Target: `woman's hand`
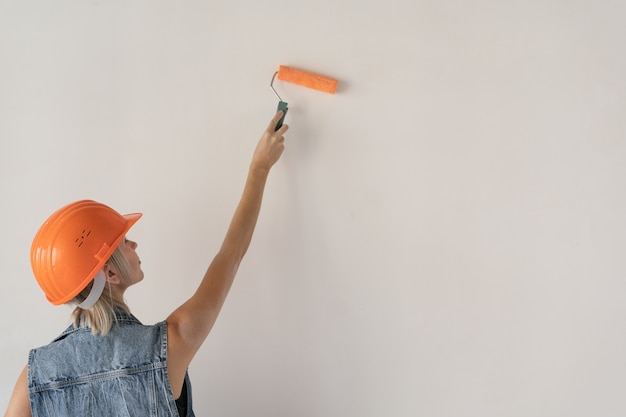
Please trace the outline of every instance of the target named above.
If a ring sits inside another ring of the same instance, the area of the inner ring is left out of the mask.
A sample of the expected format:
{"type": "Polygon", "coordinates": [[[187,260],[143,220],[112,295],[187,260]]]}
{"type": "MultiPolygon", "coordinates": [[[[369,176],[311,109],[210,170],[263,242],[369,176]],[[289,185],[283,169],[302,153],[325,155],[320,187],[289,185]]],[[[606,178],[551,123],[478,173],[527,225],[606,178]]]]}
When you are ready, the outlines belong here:
{"type": "Polygon", "coordinates": [[[288,125],[283,124],[281,128],[276,131],[274,130],[283,113],[282,111],[278,111],[269,124],[258,143],[251,164],[251,168],[263,169],[269,171],[272,166],[278,161],[284,149],[284,134],[288,129],[288,125]]]}

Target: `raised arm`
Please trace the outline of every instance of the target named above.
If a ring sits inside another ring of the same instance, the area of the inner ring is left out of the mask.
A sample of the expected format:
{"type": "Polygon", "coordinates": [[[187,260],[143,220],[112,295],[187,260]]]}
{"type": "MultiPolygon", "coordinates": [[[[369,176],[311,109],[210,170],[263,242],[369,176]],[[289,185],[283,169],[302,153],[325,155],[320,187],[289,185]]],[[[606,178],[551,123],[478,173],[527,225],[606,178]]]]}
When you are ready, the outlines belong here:
{"type": "Polygon", "coordinates": [[[284,134],[289,127],[285,124],[277,131],[273,131],[283,112],[279,111],[273,118],[258,143],[252,159],[241,199],[236,209],[220,249],[210,264],[195,294],[167,318],[168,338],[168,369],[173,390],[176,397],[180,394],[187,367],[214,325],[237,272],[239,266],[249,246],[260,210],[266,181],[271,168],[280,157],[284,149],[284,134]]]}

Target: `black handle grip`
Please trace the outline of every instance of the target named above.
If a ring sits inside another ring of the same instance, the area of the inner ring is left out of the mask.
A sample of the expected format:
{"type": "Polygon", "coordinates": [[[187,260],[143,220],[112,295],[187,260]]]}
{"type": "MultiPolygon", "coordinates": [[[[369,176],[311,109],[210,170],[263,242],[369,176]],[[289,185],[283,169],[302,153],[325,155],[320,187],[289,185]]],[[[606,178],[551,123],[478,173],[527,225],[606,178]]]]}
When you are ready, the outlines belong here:
{"type": "Polygon", "coordinates": [[[283,111],[283,115],[282,116],[278,122],[275,128],[275,132],[276,131],[282,127],[284,120],[288,110],[288,103],[281,101],[280,101],[278,105],[277,112],[279,111],[283,111]]]}

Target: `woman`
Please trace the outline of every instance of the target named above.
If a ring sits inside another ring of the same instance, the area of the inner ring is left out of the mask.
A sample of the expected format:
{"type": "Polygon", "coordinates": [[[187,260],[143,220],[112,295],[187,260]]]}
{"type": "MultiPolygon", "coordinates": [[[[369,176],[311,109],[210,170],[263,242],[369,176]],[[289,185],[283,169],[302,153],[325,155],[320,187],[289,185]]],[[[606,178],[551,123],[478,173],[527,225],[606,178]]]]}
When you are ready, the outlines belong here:
{"type": "Polygon", "coordinates": [[[288,128],[287,124],[274,131],[283,112],[277,112],[258,143],[251,162],[243,193],[221,247],[210,265],[194,295],[169,315],[165,321],[152,326],[144,326],[131,314],[123,299],[125,289],[143,279],[140,260],[136,252],[137,243],[127,239],[125,234],[142,215],[138,213],[123,216],[103,204],[85,200],[73,203],[55,212],[39,230],[31,247],[31,263],[36,277],[48,300],[55,305],[69,303],[76,306],[72,314],[74,323],[53,342],[30,352],[27,366],[17,380],[5,417],[40,416],[193,416],[191,389],[187,368],[215,322],[251,240],[261,206],[264,189],[269,172],[284,150],[284,134],[288,128]]]}

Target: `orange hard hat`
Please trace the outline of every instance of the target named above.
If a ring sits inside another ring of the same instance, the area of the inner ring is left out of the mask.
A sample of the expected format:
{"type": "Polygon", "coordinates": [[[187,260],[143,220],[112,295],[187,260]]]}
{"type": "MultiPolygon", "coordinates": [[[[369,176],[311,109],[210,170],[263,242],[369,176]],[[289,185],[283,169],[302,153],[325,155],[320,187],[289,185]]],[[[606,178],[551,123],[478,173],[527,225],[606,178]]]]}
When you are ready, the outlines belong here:
{"type": "Polygon", "coordinates": [[[38,283],[43,290],[48,301],[55,305],[63,304],[71,300],[90,283],[108,260],[127,232],[136,222],[141,217],[141,213],[122,215],[106,205],[90,200],[82,200],[67,205],[53,213],[37,232],[31,247],[31,266],[38,283]]]}

